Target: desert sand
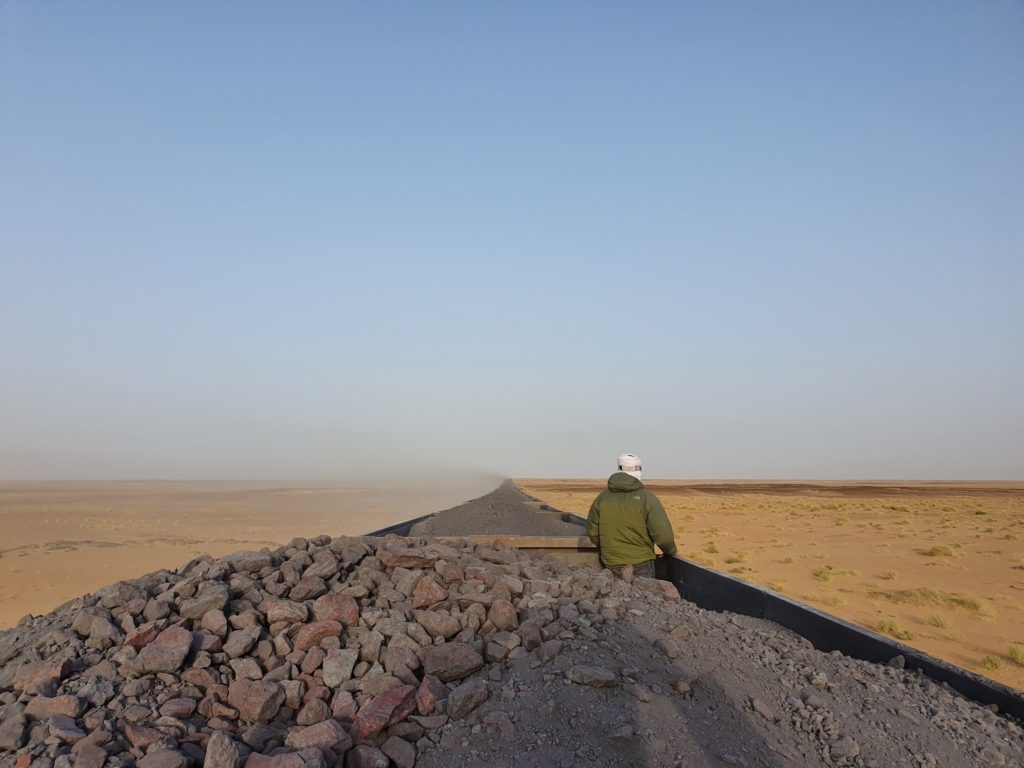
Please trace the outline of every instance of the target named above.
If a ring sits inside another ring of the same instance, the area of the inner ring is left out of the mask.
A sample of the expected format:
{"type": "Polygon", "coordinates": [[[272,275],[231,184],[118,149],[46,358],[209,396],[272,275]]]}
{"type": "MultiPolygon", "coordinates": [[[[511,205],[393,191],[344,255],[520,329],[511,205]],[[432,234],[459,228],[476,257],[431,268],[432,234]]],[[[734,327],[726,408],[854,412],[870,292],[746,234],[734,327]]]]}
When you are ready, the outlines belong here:
{"type": "MultiPolygon", "coordinates": [[[[1024,690],[1024,483],[732,483],[647,481],[646,485],[662,499],[675,530],[680,555],[776,591],[912,645],[938,657],[1024,690]]],[[[585,516],[604,482],[592,480],[518,480],[523,490],[561,509],[585,516]]]]}
{"type": "Polygon", "coordinates": [[[236,551],[278,545],[300,536],[358,534],[458,504],[494,489],[496,478],[455,479],[443,484],[412,481],[383,484],[248,483],[230,482],[138,482],[0,483],[0,628],[12,626],[24,615],[46,613],[63,602],[123,579],[133,578],[161,568],[177,568],[203,552],[218,556],[236,551]]]}

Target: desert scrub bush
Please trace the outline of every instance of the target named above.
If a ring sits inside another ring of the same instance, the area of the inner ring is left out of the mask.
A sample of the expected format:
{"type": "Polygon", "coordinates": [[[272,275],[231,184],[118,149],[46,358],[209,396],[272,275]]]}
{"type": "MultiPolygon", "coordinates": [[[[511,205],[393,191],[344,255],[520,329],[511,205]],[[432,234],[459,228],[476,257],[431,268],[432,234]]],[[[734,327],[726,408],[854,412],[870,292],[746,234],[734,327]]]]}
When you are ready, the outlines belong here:
{"type": "Polygon", "coordinates": [[[885,619],[878,622],[875,627],[877,631],[891,636],[901,640],[913,640],[916,636],[911,632],[904,628],[895,621],[890,619],[885,619]]]}
{"type": "Polygon", "coordinates": [[[846,516],[839,516],[835,521],[835,526],[842,526],[850,523],[850,518],[846,516]]]}
{"type": "Polygon", "coordinates": [[[709,554],[715,554],[720,553],[714,541],[710,541],[705,544],[703,551],[709,554]]]}
{"type": "Polygon", "coordinates": [[[985,655],[981,660],[980,665],[984,670],[994,671],[1000,669],[1001,663],[997,657],[989,655],[985,655]]]}
{"type": "Polygon", "coordinates": [[[822,597],[822,602],[828,605],[833,606],[841,605],[844,601],[842,597],[837,593],[831,593],[822,597]]]}
{"type": "Polygon", "coordinates": [[[736,564],[743,563],[747,562],[748,554],[747,552],[741,550],[730,556],[725,559],[726,564],[736,564]]]}
{"type": "Polygon", "coordinates": [[[915,589],[879,591],[868,592],[870,598],[881,598],[894,603],[921,606],[931,605],[936,606],[959,607],[976,613],[982,616],[994,617],[995,612],[991,604],[986,601],[971,596],[924,587],[915,589]]]}
{"type": "Polygon", "coordinates": [[[945,545],[936,545],[925,551],[923,554],[930,557],[952,557],[954,553],[950,547],[945,545]]]}
{"type": "Polygon", "coordinates": [[[1024,645],[1018,644],[1011,644],[1009,648],[1008,655],[1009,659],[1017,666],[1024,666],[1024,645]]]}
{"type": "Polygon", "coordinates": [[[793,557],[785,557],[781,562],[786,565],[793,564],[794,560],[793,557]]]}
{"type": "Polygon", "coordinates": [[[831,581],[834,577],[855,576],[859,575],[857,571],[853,570],[846,570],[836,569],[829,565],[826,565],[822,568],[813,572],[814,577],[820,581],[827,582],[831,581]]]}
{"type": "Polygon", "coordinates": [[[775,591],[780,593],[784,592],[787,586],[786,582],[770,582],[768,585],[769,588],[775,591]]]}
{"type": "Polygon", "coordinates": [[[889,570],[891,571],[885,571],[880,574],[878,578],[885,580],[895,580],[897,577],[897,572],[889,570]]]}
{"type": "Polygon", "coordinates": [[[927,619],[927,623],[932,626],[938,628],[946,628],[948,624],[947,620],[941,614],[932,614],[927,619]]]}

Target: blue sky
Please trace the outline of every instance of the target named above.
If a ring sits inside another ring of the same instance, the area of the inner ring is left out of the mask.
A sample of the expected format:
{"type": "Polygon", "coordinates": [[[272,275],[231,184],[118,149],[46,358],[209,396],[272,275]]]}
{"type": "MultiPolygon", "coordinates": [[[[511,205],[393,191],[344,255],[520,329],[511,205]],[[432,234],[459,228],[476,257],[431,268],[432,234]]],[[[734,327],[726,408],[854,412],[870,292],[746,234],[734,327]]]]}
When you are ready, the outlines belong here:
{"type": "Polygon", "coordinates": [[[413,464],[470,467],[515,475],[602,475],[622,449],[639,453],[654,477],[1024,478],[1024,308],[1024,9],[1017,3],[303,3],[6,3],[0,13],[0,478],[333,477],[413,464]]]}

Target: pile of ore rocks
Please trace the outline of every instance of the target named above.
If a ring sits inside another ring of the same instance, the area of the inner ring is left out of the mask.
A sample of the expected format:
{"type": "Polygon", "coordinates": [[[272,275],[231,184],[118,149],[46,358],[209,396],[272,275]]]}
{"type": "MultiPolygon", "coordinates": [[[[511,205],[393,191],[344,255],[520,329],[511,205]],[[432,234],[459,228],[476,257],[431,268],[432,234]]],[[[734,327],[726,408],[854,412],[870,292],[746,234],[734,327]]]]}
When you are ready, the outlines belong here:
{"type": "MultiPolygon", "coordinates": [[[[479,670],[525,659],[534,668],[551,663],[562,651],[566,611],[576,627],[615,621],[626,613],[624,596],[639,587],[668,599],[679,599],[671,584],[640,579],[631,587],[608,574],[503,547],[458,540],[320,536],[294,540],[276,551],[242,552],[220,558],[202,557],[173,572],[160,571],[75,600],[42,617],[27,617],[14,629],[0,635],[0,765],[21,768],[197,768],[342,768],[412,768],[421,752],[440,741],[440,728],[469,716],[488,699],[488,687],[479,670]]],[[[591,675],[585,666],[573,674],[591,675]]]]}

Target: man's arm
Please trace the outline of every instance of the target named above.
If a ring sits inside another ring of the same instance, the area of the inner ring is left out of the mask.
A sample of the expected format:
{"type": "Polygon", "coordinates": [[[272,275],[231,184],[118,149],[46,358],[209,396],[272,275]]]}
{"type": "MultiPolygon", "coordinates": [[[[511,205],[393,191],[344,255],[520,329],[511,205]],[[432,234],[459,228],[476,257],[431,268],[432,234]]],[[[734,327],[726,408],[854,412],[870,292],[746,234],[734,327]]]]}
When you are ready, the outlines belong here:
{"type": "Polygon", "coordinates": [[[659,499],[653,493],[646,493],[647,500],[646,507],[646,520],[648,531],[652,539],[666,555],[673,556],[677,554],[677,547],[674,540],[674,534],[666,513],[659,499]]]}
{"type": "Polygon", "coordinates": [[[594,501],[591,506],[586,525],[589,538],[592,543],[596,546],[600,546],[599,531],[600,505],[600,494],[594,501]]]}

